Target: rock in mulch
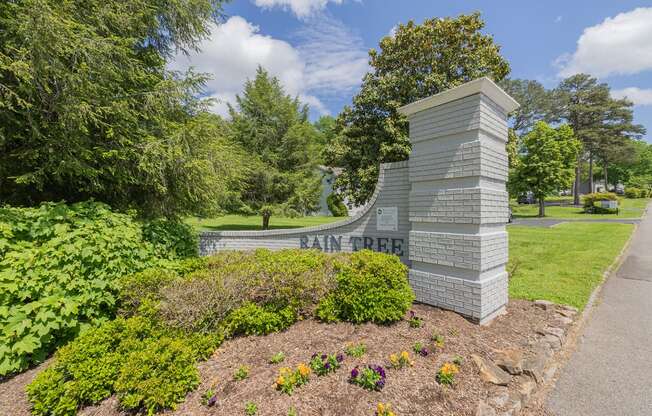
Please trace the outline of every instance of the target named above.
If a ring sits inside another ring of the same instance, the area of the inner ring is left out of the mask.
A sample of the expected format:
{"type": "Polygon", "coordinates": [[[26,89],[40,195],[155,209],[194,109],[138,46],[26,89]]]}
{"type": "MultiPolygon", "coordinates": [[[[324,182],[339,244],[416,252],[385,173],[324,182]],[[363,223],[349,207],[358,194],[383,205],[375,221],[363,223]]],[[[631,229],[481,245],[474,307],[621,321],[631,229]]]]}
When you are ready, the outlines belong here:
{"type": "Polygon", "coordinates": [[[472,353],[471,358],[476,364],[478,368],[481,380],[495,384],[504,386],[508,385],[511,380],[511,376],[500,368],[495,363],[490,360],[486,359],[472,353]]]}
{"type": "Polygon", "coordinates": [[[544,300],[535,300],[534,305],[544,310],[551,310],[555,308],[556,304],[550,301],[544,300]]]}
{"type": "Polygon", "coordinates": [[[522,367],[523,365],[524,355],[522,351],[518,349],[508,349],[506,350],[498,350],[495,352],[494,361],[496,365],[504,370],[510,374],[515,375],[520,375],[523,371],[522,367]]]}
{"type": "Polygon", "coordinates": [[[543,374],[549,355],[545,351],[541,350],[532,357],[525,360],[523,366],[523,373],[533,378],[537,383],[541,383],[544,381],[543,374]]]}
{"type": "Polygon", "coordinates": [[[476,416],[496,416],[496,411],[490,406],[485,402],[481,400],[478,405],[475,415],[476,416]]]}

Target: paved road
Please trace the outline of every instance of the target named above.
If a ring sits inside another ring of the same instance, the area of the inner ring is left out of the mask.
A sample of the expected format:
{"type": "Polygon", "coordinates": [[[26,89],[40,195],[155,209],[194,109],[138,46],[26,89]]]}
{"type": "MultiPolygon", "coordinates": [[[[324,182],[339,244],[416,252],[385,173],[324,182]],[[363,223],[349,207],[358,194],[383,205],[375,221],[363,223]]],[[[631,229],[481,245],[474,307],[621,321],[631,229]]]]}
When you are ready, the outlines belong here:
{"type": "Polygon", "coordinates": [[[561,371],[560,377],[547,402],[548,409],[559,416],[611,416],[625,416],[652,415],[652,214],[642,220],[633,238],[632,243],[620,268],[605,284],[576,350],[567,364],[561,371]]]}

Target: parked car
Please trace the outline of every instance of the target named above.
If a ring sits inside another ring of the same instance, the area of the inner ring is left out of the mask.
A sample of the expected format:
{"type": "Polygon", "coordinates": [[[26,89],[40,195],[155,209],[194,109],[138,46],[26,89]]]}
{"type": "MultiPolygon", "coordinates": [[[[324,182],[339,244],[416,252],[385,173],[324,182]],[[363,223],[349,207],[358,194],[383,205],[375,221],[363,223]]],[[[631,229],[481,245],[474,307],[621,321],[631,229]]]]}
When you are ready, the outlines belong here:
{"type": "Polygon", "coordinates": [[[518,204],[534,204],[537,202],[532,192],[525,192],[527,193],[520,194],[517,199],[518,204]]]}

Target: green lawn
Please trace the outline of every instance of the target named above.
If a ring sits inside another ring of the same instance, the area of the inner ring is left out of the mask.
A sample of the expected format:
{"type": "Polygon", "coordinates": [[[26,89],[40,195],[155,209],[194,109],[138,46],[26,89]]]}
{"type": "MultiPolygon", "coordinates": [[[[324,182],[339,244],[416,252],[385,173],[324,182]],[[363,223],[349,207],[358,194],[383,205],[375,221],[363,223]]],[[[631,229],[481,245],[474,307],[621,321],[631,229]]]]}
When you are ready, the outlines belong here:
{"type": "MultiPolygon", "coordinates": [[[[230,230],[262,230],[262,217],[257,216],[226,215],[213,218],[199,218],[195,217],[187,218],[186,222],[199,230],[219,231],[230,230]]],[[[288,218],[273,216],[270,219],[270,229],[287,229],[314,226],[343,220],[347,217],[312,216],[293,218],[288,218]]]]}
{"type": "Polygon", "coordinates": [[[604,272],[619,253],[635,226],[628,224],[588,223],[562,223],[552,228],[516,226],[508,226],[509,238],[510,260],[508,270],[513,272],[509,285],[510,297],[533,300],[544,299],[563,304],[567,304],[583,309],[592,291],[602,280],[604,272]]]}
{"type": "MultiPolygon", "coordinates": [[[[554,206],[547,206],[545,210],[547,218],[584,219],[593,219],[616,218],[620,219],[629,218],[640,218],[650,200],[646,198],[639,199],[620,199],[620,209],[618,214],[588,214],[584,213],[582,208],[554,206]]],[[[538,214],[538,205],[534,204],[528,205],[520,205],[511,203],[514,218],[525,218],[536,217],[538,214]]]]}

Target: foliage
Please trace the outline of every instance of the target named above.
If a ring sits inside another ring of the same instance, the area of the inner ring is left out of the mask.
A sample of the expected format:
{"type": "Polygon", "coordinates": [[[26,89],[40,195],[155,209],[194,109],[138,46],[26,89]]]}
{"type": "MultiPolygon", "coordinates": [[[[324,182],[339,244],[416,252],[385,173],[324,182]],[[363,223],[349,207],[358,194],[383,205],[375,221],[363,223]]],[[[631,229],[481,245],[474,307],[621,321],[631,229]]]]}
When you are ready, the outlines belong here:
{"type": "Polygon", "coordinates": [[[276,389],[286,394],[291,395],[296,387],[300,387],[308,382],[310,377],[311,369],[310,367],[302,363],[300,363],[295,370],[288,367],[281,368],[275,383],[276,389]]]}
{"type": "Polygon", "coordinates": [[[567,125],[563,125],[555,129],[542,122],[538,122],[532,131],[525,135],[522,139],[523,154],[519,156],[520,162],[511,173],[510,182],[518,187],[520,191],[531,191],[539,202],[539,216],[545,216],[545,197],[558,190],[570,186],[573,175],[572,170],[578,153],[580,149],[580,143],[573,135],[572,129],[567,125]]]}
{"type": "Polygon", "coordinates": [[[264,335],[286,329],[297,320],[296,312],[290,307],[286,307],[278,310],[268,307],[262,307],[252,303],[248,303],[230,313],[226,319],[224,324],[227,334],[232,335],[264,335]]]}
{"type": "Polygon", "coordinates": [[[456,364],[451,363],[447,362],[442,365],[438,372],[436,377],[438,382],[443,385],[452,385],[454,382],[456,374],[460,371],[456,364]]]}
{"type": "MultiPolygon", "coordinates": [[[[226,231],[227,230],[258,230],[262,229],[261,223],[259,218],[254,216],[238,215],[226,215],[212,218],[188,218],[186,221],[198,230],[226,231]]],[[[340,221],[341,219],[336,217],[311,215],[303,217],[274,217],[270,218],[269,229],[287,229],[314,226],[340,221]]]]}
{"type": "Polygon", "coordinates": [[[308,121],[308,109],[296,98],[286,95],[278,79],[270,76],[265,70],[259,67],[254,80],[249,80],[245,83],[243,95],[236,97],[237,107],[229,106],[229,112],[232,119],[232,135],[234,140],[249,152],[252,159],[248,163],[250,170],[243,184],[241,200],[247,212],[263,215],[263,230],[269,227],[269,217],[275,212],[284,212],[291,211],[304,214],[315,209],[319,200],[321,182],[316,170],[317,158],[315,158],[318,132],[308,121]]]}
{"type": "Polygon", "coordinates": [[[603,208],[595,203],[606,200],[617,201],[619,200],[618,196],[614,193],[606,192],[600,193],[592,193],[583,195],[582,199],[585,212],[593,214],[615,214],[619,210],[615,209],[603,208]]]}
{"type": "Polygon", "coordinates": [[[236,381],[240,381],[245,379],[248,378],[249,374],[249,367],[244,365],[239,367],[233,375],[233,379],[236,381]]]}
{"type": "Polygon", "coordinates": [[[360,368],[358,365],[350,372],[349,383],[355,384],[367,390],[378,391],[382,390],[385,385],[386,375],[384,368],[382,366],[370,365],[369,366],[360,368]]]}
{"type": "Polygon", "coordinates": [[[420,328],[423,322],[422,318],[417,316],[415,312],[411,310],[410,313],[408,322],[410,327],[413,328],[420,328]]]}
{"type": "Polygon", "coordinates": [[[429,350],[420,342],[415,342],[413,346],[413,350],[415,353],[424,357],[429,355],[429,350]]]}
{"type": "Polygon", "coordinates": [[[175,405],[183,401],[188,392],[195,389],[199,384],[199,375],[195,365],[196,357],[192,349],[187,346],[184,340],[166,337],[162,337],[145,343],[142,347],[135,351],[130,351],[122,363],[118,377],[115,383],[115,390],[123,408],[132,410],[143,409],[150,415],[167,408],[174,409],[175,405]]]}
{"type": "Polygon", "coordinates": [[[271,357],[269,361],[272,364],[277,364],[283,362],[285,359],[286,358],[284,353],[282,352],[278,352],[271,357]]]}
{"type": "Polygon", "coordinates": [[[464,359],[462,356],[458,355],[456,355],[453,359],[452,361],[454,365],[460,366],[463,364],[464,360],[464,359]]]}
{"type": "Polygon", "coordinates": [[[309,365],[314,372],[319,376],[324,376],[331,372],[335,372],[338,368],[339,369],[344,359],[344,355],[340,354],[326,354],[314,353],[311,358],[309,365]]]}
{"type": "Polygon", "coordinates": [[[624,192],[626,198],[634,199],[635,198],[643,198],[647,197],[648,193],[647,190],[641,189],[634,187],[627,187],[624,192]]]}
{"type": "Polygon", "coordinates": [[[202,404],[208,407],[214,407],[217,402],[217,393],[214,389],[210,388],[209,387],[202,395],[202,404]]]}
{"type": "Polygon", "coordinates": [[[312,309],[335,285],[335,264],[346,261],[346,257],[341,255],[331,256],[315,250],[283,250],[275,251],[260,249],[249,252],[222,252],[208,258],[206,267],[188,275],[185,279],[175,280],[160,290],[159,316],[168,325],[193,331],[209,331],[219,327],[226,317],[233,311],[249,302],[253,302],[265,308],[251,306],[230,317],[232,330],[244,330],[249,333],[265,333],[273,327],[281,329],[295,321],[297,315],[308,315],[312,309]],[[256,313],[250,319],[245,315],[250,312],[256,313]]]}
{"type": "Polygon", "coordinates": [[[130,0],[26,0],[0,2],[0,110],[0,199],[15,205],[34,205],[44,201],[78,202],[93,198],[120,209],[136,208],[142,215],[155,217],[215,211],[232,175],[237,175],[237,153],[227,139],[217,117],[208,113],[210,101],[199,98],[206,76],[190,72],[183,74],[167,69],[167,60],[178,50],[193,50],[209,32],[211,25],[219,22],[222,0],[166,1],[130,0]]]}
{"type": "Polygon", "coordinates": [[[346,354],[355,358],[359,358],[363,356],[366,352],[366,345],[363,343],[359,343],[357,344],[350,344],[345,347],[345,352],[346,354]]]}
{"type": "Polygon", "coordinates": [[[327,205],[330,212],[334,217],[344,217],[348,216],[348,210],[346,206],[343,202],[341,197],[335,193],[330,193],[327,198],[327,205]]]}
{"type": "Polygon", "coordinates": [[[342,264],[337,275],[337,287],[318,308],[316,315],[320,316],[320,310],[324,305],[330,308],[334,307],[339,319],[356,323],[364,322],[387,323],[401,320],[411,305],[414,299],[414,295],[407,279],[407,267],[401,263],[397,256],[365,250],[351,254],[349,264],[342,264]]]}
{"type": "Polygon", "coordinates": [[[396,416],[396,414],[392,411],[391,406],[390,404],[378,403],[375,414],[375,416],[396,416]]]}
{"type": "Polygon", "coordinates": [[[147,241],[151,242],[158,250],[157,254],[161,257],[170,256],[174,258],[189,258],[199,256],[199,237],[197,232],[189,225],[179,221],[164,219],[158,219],[143,224],[143,238],[147,241]]]}
{"type": "Polygon", "coordinates": [[[399,354],[391,354],[389,360],[390,358],[390,363],[391,367],[395,369],[399,369],[410,366],[414,364],[409,355],[408,351],[403,351],[399,354]]]}
{"type": "Polygon", "coordinates": [[[545,121],[552,109],[553,104],[552,99],[552,93],[544,88],[542,84],[534,80],[512,79],[503,79],[499,84],[508,94],[518,102],[520,106],[509,115],[512,121],[512,129],[519,135],[525,134],[534,127],[538,121],[545,121]]]}
{"type": "Polygon", "coordinates": [[[484,23],[478,13],[455,17],[425,19],[422,24],[416,24],[412,21],[397,26],[395,31],[380,41],[379,50],[373,49],[369,52],[371,71],[364,78],[360,92],[353,99],[353,106],[344,108],[338,119],[338,133],[335,140],[326,148],[326,165],[343,167],[345,172],[336,179],[336,187],[351,201],[357,204],[365,203],[374,191],[381,163],[405,160],[410,152],[407,119],[398,113],[399,107],[483,76],[488,76],[499,82],[509,73],[509,66],[491,36],[481,33],[484,23]]]}
{"type": "Polygon", "coordinates": [[[255,416],[258,410],[257,405],[253,402],[250,401],[245,404],[245,415],[250,416],[255,416]]]}
{"type": "Polygon", "coordinates": [[[33,406],[33,413],[39,415],[75,415],[80,405],[97,403],[116,392],[123,406],[134,409],[142,408],[152,412],[159,409],[171,408],[185,397],[186,392],[197,386],[198,376],[194,363],[200,352],[195,351],[180,339],[173,338],[144,318],[137,317],[128,319],[119,318],[83,332],[77,339],[58,350],[53,363],[36,377],[27,387],[28,396],[33,406]]]}
{"type": "Polygon", "coordinates": [[[115,311],[119,277],[158,263],[156,253],[161,251],[143,240],[140,225],[129,215],[113,213],[104,203],[85,202],[71,205],[48,203],[36,208],[0,208],[0,315],[0,376],[25,369],[30,363],[40,362],[57,346],[72,338],[84,327],[110,317],[115,311]]]}

